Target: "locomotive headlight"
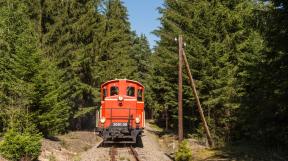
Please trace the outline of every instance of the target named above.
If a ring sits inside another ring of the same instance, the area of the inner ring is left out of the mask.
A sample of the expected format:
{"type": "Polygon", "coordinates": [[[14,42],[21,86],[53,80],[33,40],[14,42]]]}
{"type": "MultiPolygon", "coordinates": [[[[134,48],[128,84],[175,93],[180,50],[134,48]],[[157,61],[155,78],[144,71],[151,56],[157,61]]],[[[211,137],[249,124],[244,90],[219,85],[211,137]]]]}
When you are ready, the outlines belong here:
{"type": "Polygon", "coordinates": [[[119,96],[118,99],[119,101],[123,101],[123,97],[121,96],[119,96]]]}
{"type": "Polygon", "coordinates": [[[105,116],[104,118],[103,116],[100,120],[101,123],[104,124],[106,120],[105,116]]]}
{"type": "Polygon", "coordinates": [[[136,124],[139,124],[140,122],[140,117],[136,117],[135,120],[136,124]]]}

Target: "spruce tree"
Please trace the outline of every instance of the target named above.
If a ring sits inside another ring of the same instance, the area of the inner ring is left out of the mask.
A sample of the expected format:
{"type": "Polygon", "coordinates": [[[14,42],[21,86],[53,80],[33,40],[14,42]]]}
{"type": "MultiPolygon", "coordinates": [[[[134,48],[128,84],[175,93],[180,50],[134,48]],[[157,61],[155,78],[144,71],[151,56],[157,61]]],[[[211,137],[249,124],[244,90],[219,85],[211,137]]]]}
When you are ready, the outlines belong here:
{"type": "Polygon", "coordinates": [[[288,76],[287,66],[288,58],[288,49],[287,45],[288,41],[287,37],[288,35],[287,25],[288,25],[287,12],[288,10],[287,1],[279,0],[273,0],[265,4],[256,12],[258,21],[258,25],[257,27],[261,32],[265,39],[266,49],[263,53],[263,59],[253,68],[249,70],[251,77],[245,80],[246,84],[246,94],[243,100],[244,108],[240,116],[241,118],[241,124],[238,126],[241,131],[240,136],[258,141],[262,143],[279,146],[288,146],[287,137],[287,132],[288,126],[287,121],[288,111],[287,104],[288,88],[287,84],[288,76]]]}
{"type": "Polygon", "coordinates": [[[1,28],[0,37],[0,70],[1,68],[0,77],[0,104],[1,112],[0,117],[1,123],[0,127],[2,128],[7,126],[7,118],[4,113],[9,110],[15,108],[29,108],[29,104],[31,103],[31,97],[34,91],[34,86],[32,80],[38,67],[39,57],[37,46],[37,35],[34,31],[34,24],[31,20],[29,16],[28,8],[25,2],[19,1],[12,1],[8,0],[8,1],[1,2],[0,11],[0,30],[1,28]]]}
{"type": "Polygon", "coordinates": [[[0,2],[0,73],[0,132],[5,131],[4,138],[0,143],[0,154],[6,158],[12,160],[29,159],[36,159],[40,153],[41,145],[41,141],[40,143],[41,136],[33,123],[34,118],[31,112],[31,104],[35,90],[33,79],[37,73],[39,60],[40,56],[37,47],[37,41],[38,37],[34,29],[35,25],[31,19],[27,3],[20,1],[8,0],[0,2]]]}
{"type": "Polygon", "coordinates": [[[41,150],[41,140],[42,136],[41,136],[34,123],[33,125],[33,120],[34,118],[24,109],[11,109],[9,112],[9,126],[7,131],[4,136],[2,141],[0,143],[0,154],[7,159],[14,161],[23,160],[33,160],[37,159],[40,154],[41,150]]]}
{"type": "Polygon", "coordinates": [[[95,49],[93,45],[95,34],[100,16],[97,11],[98,1],[86,0],[88,1],[81,1],[75,0],[73,1],[65,1],[58,3],[59,2],[45,1],[42,7],[44,21],[43,33],[43,50],[52,62],[55,62],[57,67],[62,73],[59,78],[60,84],[56,94],[58,98],[56,99],[68,103],[69,109],[70,107],[69,117],[72,122],[72,127],[81,128],[81,117],[95,108],[91,108],[95,105],[95,98],[98,90],[94,88],[95,82],[93,76],[93,67],[95,63],[95,49]],[[91,107],[87,111],[86,107],[91,107]]]}
{"type": "Polygon", "coordinates": [[[97,52],[99,56],[97,60],[98,64],[95,70],[98,74],[98,80],[102,83],[109,80],[119,78],[117,79],[131,78],[136,68],[132,58],[131,59],[132,41],[132,33],[130,29],[130,24],[128,20],[127,10],[123,4],[120,0],[105,0],[103,3],[103,14],[105,17],[104,22],[102,22],[102,33],[99,33],[99,38],[96,45],[98,50],[97,52]]]}
{"type": "Polygon", "coordinates": [[[55,63],[49,59],[43,57],[39,65],[39,70],[33,80],[35,86],[35,90],[32,101],[30,109],[34,117],[34,121],[38,128],[45,136],[50,135],[54,135],[60,133],[65,132],[69,126],[69,119],[72,114],[71,108],[69,105],[69,101],[61,96],[61,92],[63,92],[61,81],[59,81],[64,72],[58,69],[55,63]]]}
{"type": "Polygon", "coordinates": [[[133,72],[133,79],[140,82],[144,85],[145,89],[145,106],[147,110],[152,108],[153,104],[152,94],[151,87],[153,85],[151,79],[152,81],[153,68],[153,64],[151,59],[152,55],[152,52],[149,46],[149,43],[146,36],[142,34],[143,35],[137,36],[136,35],[133,41],[133,47],[130,53],[131,57],[133,60],[135,64],[136,69],[133,72]]]}
{"type": "MultiPolygon", "coordinates": [[[[169,107],[172,116],[177,114],[177,79],[177,44],[173,39],[180,34],[184,35],[185,41],[187,45],[185,49],[197,86],[201,101],[210,126],[213,131],[213,135],[220,140],[225,139],[229,139],[231,130],[236,119],[235,113],[240,106],[240,98],[244,93],[242,79],[247,77],[247,68],[256,64],[261,58],[260,54],[263,48],[263,40],[259,33],[252,25],[253,18],[253,8],[257,5],[251,1],[247,0],[235,1],[190,1],[184,0],[178,1],[166,0],[164,7],[159,11],[164,15],[161,19],[162,27],[155,32],[161,39],[156,50],[156,59],[158,69],[155,69],[155,84],[160,84],[154,89],[155,93],[163,92],[157,96],[159,104],[169,107]]],[[[196,113],[191,110],[195,109],[190,88],[186,80],[184,83],[184,113],[190,121],[195,119],[196,113]]],[[[186,126],[195,126],[198,121],[186,126]]]]}

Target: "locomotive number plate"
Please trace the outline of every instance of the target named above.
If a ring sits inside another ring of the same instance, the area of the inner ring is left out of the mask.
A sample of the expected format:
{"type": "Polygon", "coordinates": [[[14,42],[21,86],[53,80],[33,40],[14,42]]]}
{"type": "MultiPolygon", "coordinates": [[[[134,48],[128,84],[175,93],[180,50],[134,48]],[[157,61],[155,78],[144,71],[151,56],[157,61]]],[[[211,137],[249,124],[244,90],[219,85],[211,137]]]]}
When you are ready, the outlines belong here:
{"type": "Polygon", "coordinates": [[[111,125],[114,126],[127,126],[128,124],[124,122],[122,123],[115,123],[115,122],[111,125]]]}

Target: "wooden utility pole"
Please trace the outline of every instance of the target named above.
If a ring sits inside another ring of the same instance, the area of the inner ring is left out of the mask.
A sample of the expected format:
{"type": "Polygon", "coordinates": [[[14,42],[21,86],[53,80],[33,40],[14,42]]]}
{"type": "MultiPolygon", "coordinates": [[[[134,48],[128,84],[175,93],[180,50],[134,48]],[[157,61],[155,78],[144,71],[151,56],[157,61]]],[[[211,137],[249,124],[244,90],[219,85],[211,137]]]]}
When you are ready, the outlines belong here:
{"type": "Polygon", "coordinates": [[[183,139],[183,117],[182,100],[182,73],[183,59],[182,61],[183,55],[183,39],[182,35],[179,35],[178,41],[179,45],[179,56],[178,79],[178,139],[180,143],[183,139]]]}
{"type": "Polygon", "coordinates": [[[197,92],[196,88],[192,75],[188,61],[184,50],[183,50],[182,54],[186,68],[187,72],[190,82],[193,92],[194,96],[195,96],[198,109],[200,116],[204,126],[205,131],[207,136],[208,142],[210,146],[214,146],[214,143],[210,133],[210,131],[207,124],[203,111],[201,105],[197,92]]]}

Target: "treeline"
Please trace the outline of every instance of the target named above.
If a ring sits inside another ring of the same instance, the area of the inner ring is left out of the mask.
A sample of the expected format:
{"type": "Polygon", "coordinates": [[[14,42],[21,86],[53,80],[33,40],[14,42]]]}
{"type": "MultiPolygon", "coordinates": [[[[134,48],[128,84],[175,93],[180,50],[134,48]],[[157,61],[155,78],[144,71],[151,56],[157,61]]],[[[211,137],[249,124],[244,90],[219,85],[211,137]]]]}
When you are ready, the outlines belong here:
{"type": "Polygon", "coordinates": [[[6,0],[0,2],[0,109],[0,133],[4,134],[4,140],[0,145],[1,154],[12,160],[17,160],[22,157],[34,159],[38,156],[41,136],[48,137],[71,130],[89,128],[95,124],[95,120],[86,120],[95,115],[95,108],[99,104],[100,98],[99,90],[100,84],[110,79],[121,78],[140,79],[145,85],[150,65],[148,61],[151,54],[147,39],[144,35],[138,36],[131,30],[126,9],[120,0],[78,0],[60,1],[42,0],[38,1],[32,0],[23,1],[19,0],[6,0]]]}
{"type": "MultiPolygon", "coordinates": [[[[195,80],[202,105],[214,138],[219,146],[237,140],[251,140],[266,144],[287,147],[288,113],[288,69],[288,34],[287,30],[288,22],[288,3],[284,0],[259,1],[249,0],[204,0],[200,1],[188,0],[166,0],[164,6],[160,8],[161,18],[161,27],[155,33],[160,39],[153,55],[154,74],[153,78],[153,92],[155,96],[155,107],[160,117],[168,109],[169,125],[176,130],[177,122],[177,93],[178,72],[177,43],[173,39],[182,33],[186,42],[185,50],[195,80]]],[[[184,104],[184,126],[187,134],[205,136],[203,128],[187,77],[184,77],[184,104]]]]}
{"type": "MultiPolygon", "coordinates": [[[[161,27],[153,32],[160,38],[152,54],[145,35],[138,36],[131,30],[127,10],[120,0],[65,0],[61,1],[43,0],[38,1],[32,0],[6,0],[0,2],[0,133],[4,135],[4,140],[0,144],[0,151],[6,158],[16,160],[22,157],[33,159],[39,154],[41,136],[47,137],[72,130],[86,128],[93,128],[93,124],[88,126],[87,122],[95,123],[87,118],[93,116],[100,100],[99,91],[100,84],[108,80],[118,78],[134,79],[143,83],[146,88],[145,98],[147,112],[161,123],[167,112],[168,128],[177,130],[177,58],[177,44],[174,40],[179,34],[183,34],[186,44],[185,49],[197,86],[202,105],[214,138],[219,145],[241,139],[249,139],[263,143],[287,146],[288,116],[288,35],[287,31],[288,21],[288,3],[284,0],[259,1],[249,0],[204,0],[200,1],[188,0],[165,0],[163,5],[159,10],[162,15],[160,19],[161,27]]],[[[184,120],[185,134],[204,136],[200,119],[196,110],[195,103],[186,75],[184,81],[184,120]]]]}

